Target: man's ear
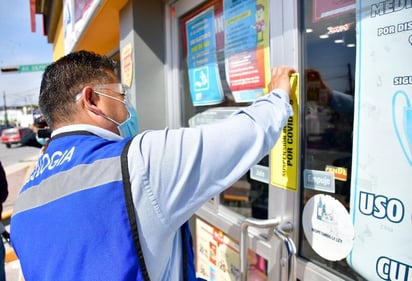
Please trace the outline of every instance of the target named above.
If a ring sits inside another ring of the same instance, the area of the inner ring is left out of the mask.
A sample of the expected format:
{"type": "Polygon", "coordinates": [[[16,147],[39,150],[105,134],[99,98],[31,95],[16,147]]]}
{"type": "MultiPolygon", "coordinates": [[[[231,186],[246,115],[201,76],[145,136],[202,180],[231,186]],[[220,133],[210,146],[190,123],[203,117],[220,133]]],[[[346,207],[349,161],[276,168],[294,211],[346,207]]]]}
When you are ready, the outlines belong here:
{"type": "Polygon", "coordinates": [[[94,91],[91,87],[88,86],[83,89],[81,99],[83,103],[85,108],[89,111],[92,112],[97,115],[103,115],[103,113],[101,109],[99,107],[99,97],[94,91]]]}

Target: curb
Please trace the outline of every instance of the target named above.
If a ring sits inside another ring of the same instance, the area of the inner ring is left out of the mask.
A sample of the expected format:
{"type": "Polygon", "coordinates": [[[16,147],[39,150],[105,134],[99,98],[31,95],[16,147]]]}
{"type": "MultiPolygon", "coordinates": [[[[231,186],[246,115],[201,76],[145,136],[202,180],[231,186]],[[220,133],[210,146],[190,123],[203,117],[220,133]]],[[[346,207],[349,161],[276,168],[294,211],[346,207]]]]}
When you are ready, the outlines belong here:
{"type": "Polygon", "coordinates": [[[27,168],[37,161],[36,159],[29,159],[12,165],[5,167],[4,166],[5,173],[6,171],[6,176],[8,176],[12,174],[21,170],[22,169],[27,168]]]}

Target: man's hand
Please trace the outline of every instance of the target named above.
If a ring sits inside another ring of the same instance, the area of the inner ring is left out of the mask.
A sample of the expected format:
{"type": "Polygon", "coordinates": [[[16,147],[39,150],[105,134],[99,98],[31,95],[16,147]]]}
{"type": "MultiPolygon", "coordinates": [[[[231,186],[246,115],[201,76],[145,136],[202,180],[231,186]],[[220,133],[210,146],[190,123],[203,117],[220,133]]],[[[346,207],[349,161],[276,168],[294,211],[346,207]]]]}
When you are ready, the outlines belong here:
{"type": "Polygon", "coordinates": [[[271,91],[278,88],[285,90],[289,95],[290,93],[291,88],[290,83],[290,77],[295,71],[294,69],[288,66],[280,66],[272,69],[272,77],[270,82],[268,86],[269,90],[270,91],[271,91]]]}

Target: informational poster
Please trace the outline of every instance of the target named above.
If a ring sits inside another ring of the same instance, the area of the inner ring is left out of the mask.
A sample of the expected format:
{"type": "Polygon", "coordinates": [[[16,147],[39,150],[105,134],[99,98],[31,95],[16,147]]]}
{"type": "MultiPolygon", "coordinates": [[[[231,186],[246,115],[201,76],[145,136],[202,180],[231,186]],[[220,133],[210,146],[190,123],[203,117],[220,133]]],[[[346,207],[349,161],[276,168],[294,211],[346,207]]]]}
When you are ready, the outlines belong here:
{"type": "Polygon", "coordinates": [[[357,58],[353,157],[351,191],[351,214],[355,231],[355,236],[353,249],[347,260],[353,268],[368,280],[412,280],[412,167],[412,22],[412,8],[411,1],[365,1],[357,1],[357,58]]]}
{"type": "Polygon", "coordinates": [[[64,36],[64,40],[65,52],[66,54],[70,53],[75,45],[79,39],[80,35],[86,27],[92,16],[96,11],[103,1],[101,0],[63,0],[63,14],[64,36]]]}
{"type": "Polygon", "coordinates": [[[225,35],[225,58],[226,78],[233,95],[236,102],[250,102],[261,96],[266,92],[265,88],[269,82],[270,76],[269,53],[269,33],[268,0],[246,0],[242,1],[232,0],[224,0],[224,7],[225,35]]]}
{"type": "Polygon", "coordinates": [[[299,138],[299,78],[298,74],[294,74],[291,78],[291,90],[290,101],[294,114],[289,119],[281,134],[277,143],[270,153],[271,163],[276,163],[272,166],[271,164],[270,179],[271,184],[292,191],[297,191],[298,170],[299,156],[299,145],[298,147],[299,138]]]}
{"type": "Polygon", "coordinates": [[[198,106],[211,105],[220,103],[224,100],[224,96],[219,73],[216,52],[216,40],[215,31],[214,10],[213,6],[200,13],[186,22],[186,34],[187,48],[188,66],[190,90],[193,105],[198,106]]]}
{"type": "MultiPolygon", "coordinates": [[[[211,281],[236,281],[240,279],[239,248],[239,244],[231,239],[218,229],[210,225],[198,218],[196,218],[196,271],[199,277],[211,281]]],[[[266,260],[249,249],[248,254],[248,263],[249,265],[248,280],[259,281],[263,281],[267,280],[266,260]]]]}

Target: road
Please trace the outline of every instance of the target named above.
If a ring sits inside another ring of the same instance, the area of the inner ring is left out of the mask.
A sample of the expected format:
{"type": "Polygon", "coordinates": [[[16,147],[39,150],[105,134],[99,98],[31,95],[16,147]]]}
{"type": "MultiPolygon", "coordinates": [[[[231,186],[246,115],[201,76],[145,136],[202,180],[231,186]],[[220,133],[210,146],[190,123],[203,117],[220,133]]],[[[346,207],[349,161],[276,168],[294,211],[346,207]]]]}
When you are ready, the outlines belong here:
{"type": "Polygon", "coordinates": [[[7,199],[3,204],[3,213],[5,213],[13,208],[16,199],[21,187],[25,180],[27,174],[37,158],[39,156],[40,150],[39,148],[23,146],[13,146],[10,148],[6,148],[6,146],[0,143],[0,160],[6,172],[8,183],[9,195],[7,199]]]}
{"type": "Polygon", "coordinates": [[[34,156],[39,155],[39,148],[32,147],[26,146],[12,146],[11,148],[7,148],[4,144],[0,143],[0,160],[5,168],[21,163],[27,160],[28,159],[32,159],[34,156]]]}
{"type": "MultiPolygon", "coordinates": [[[[8,183],[9,194],[7,199],[3,204],[3,215],[10,214],[13,209],[16,200],[22,186],[29,173],[30,173],[40,153],[40,149],[39,148],[23,146],[13,146],[7,149],[5,145],[0,143],[0,160],[6,172],[8,183]]],[[[5,267],[7,281],[21,281],[21,272],[19,262],[13,256],[13,252],[9,244],[3,241],[7,253],[5,267]]],[[[9,230],[8,220],[3,221],[7,230],[9,230]]]]}

